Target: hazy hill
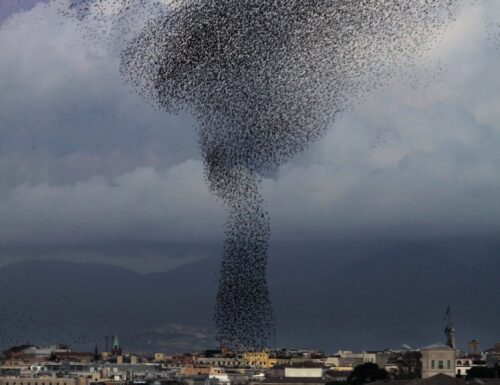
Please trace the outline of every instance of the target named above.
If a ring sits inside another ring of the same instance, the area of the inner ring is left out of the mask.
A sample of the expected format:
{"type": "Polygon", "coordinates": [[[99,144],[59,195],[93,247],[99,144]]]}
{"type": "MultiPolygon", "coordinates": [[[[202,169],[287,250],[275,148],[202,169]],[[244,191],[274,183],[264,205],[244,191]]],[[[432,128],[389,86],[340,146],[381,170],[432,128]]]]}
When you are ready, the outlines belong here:
{"type": "MultiPolygon", "coordinates": [[[[448,304],[452,305],[459,343],[464,345],[468,339],[477,338],[485,345],[491,345],[498,338],[500,283],[498,276],[500,261],[497,244],[476,242],[406,243],[402,242],[353,244],[347,242],[332,244],[273,245],[269,268],[270,284],[278,322],[278,345],[312,346],[330,350],[341,348],[369,349],[406,344],[418,346],[442,339],[443,315],[448,304]]],[[[0,268],[0,340],[4,346],[28,341],[41,344],[61,341],[91,349],[97,342],[102,349],[105,335],[118,333],[125,348],[147,351],[202,348],[213,344],[212,312],[216,288],[218,259],[212,258],[185,265],[168,272],[141,275],[119,267],[51,261],[24,262],[0,268]]]]}

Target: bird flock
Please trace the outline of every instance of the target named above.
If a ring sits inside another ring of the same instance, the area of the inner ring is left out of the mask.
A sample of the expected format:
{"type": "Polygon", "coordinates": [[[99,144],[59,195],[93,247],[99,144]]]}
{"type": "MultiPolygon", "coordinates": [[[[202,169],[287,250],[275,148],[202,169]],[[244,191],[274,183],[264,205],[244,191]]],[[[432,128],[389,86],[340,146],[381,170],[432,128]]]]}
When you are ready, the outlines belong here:
{"type": "MultiPolygon", "coordinates": [[[[263,174],[273,171],[323,136],[327,127],[345,111],[366,95],[417,64],[440,38],[467,0],[143,0],[73,0],[65,13],[82,21],[91,18],[94,26],[113,25],[109,31],[119,39],[120,69],[125,81],[154,106],[169,112],[184,110],[193,114],[198,123],[196,128],[208,188],[228,206],[229,215],[225,228],[225,239],[215,314],[218,339],[224,347],[236,350],[257,350],[274,344],[275,323],[266,276],[267,257],[270,234],[270,220],[259,187],[263,174]]],[[[88,30],[98,38],[110,38],[98,28],[88,30]]]]}
{"type": "Polygon", "coordinates": [[[226,224],[226,236],[215,315],[218,337],[222,345],[235,350],[248,349],[259,350],[274,343],[275,323],[266,278],[267,251],[270,234],[269,218],[258,185],[263,173],[272,171],[321,137],[332,120],[368,92],[386,83],[396,73],[418,60],[453,19],[459,7],[459,1],[371,0],[246,0],[185,0],[174,3],[169,11],[149,20],[143,30],[131,40],[121,54],[121,70],[124,77],[145,98],[166,111],[188,109],[198,120],[197,134],[205,165],[205,174],[210,190],[229,206],[229,218],[226,224]]]}

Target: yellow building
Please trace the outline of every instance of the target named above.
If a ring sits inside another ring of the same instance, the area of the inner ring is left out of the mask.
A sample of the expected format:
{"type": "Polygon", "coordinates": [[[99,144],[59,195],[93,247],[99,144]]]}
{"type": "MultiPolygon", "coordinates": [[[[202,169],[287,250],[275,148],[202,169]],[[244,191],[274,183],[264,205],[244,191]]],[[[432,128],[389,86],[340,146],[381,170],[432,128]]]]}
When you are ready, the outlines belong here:
{"type": "Polygon", "coordinates": [[[268,353],[264,351],[260,351],[262,352],[247,352],[243,354],[243,362],[247,365],[254,367],[265,368],[270,368],[272,367],[270,358],[268,353]]]}
{"type": "Polygon", "coordinates": [[[154,362],[161,363],[167,362],[168,361],[172,359],[172,356],[168,355],[164,353],[155,353],[154,358],[154,362]]]}

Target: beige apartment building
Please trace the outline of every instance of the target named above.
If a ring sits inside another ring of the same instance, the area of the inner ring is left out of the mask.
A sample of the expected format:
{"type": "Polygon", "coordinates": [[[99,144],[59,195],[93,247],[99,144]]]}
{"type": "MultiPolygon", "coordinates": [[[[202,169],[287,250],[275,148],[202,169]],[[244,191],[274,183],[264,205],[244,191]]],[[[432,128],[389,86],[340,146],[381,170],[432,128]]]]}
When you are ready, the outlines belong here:
{"type": "Polygon", "coordinates": [[[455,349],[443,344],[434,344],[421,349],[422,357],[422,380],[439,374],[444,374],[452,377],[456,377],[456,351],[455,349]]]}

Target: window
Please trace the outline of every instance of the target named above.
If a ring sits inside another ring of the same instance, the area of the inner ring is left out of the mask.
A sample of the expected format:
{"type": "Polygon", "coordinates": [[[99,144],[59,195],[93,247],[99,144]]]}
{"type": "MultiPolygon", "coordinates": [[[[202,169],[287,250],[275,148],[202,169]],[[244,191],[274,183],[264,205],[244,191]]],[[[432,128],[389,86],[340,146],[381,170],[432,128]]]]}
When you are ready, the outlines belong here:
{"type": "Polygon", "coordinates": [[[457,372],[458,375],[461,375],[461,369],[458,369],[457,372]]]}
{"type": "Polygon", "coordinates": [[[432,360],[431,363],[431,368],[434,369],[435,367],[435,360],[432,360]]]}
{"type": "Polygon", "coordinates": [[[457,362],[457,365],[462,365],[462,363],[459,359],[457,362]]]}
{"type": "MultiPolygon", "coordinates": [[[[444,369],[444,362],[443,360],[439,360],[438,363],[438,368],[440,369],[444,369]]],[[[42,385],[44,385],[43,383],[42,385]]]]}
{"type": "Polygon", "coordinates": [[[450,369],[451,367],[451,361],[449,360],[447,360],[447,369],[450,369]]]}

